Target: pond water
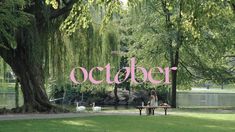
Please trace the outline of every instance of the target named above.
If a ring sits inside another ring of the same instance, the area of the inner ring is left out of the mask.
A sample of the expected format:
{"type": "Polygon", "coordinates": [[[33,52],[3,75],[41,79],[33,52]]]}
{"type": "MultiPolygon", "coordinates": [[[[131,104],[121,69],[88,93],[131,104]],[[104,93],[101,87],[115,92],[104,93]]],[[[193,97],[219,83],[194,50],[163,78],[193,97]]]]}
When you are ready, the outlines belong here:
{"type": "MultiPolygon", "coordinates": [[[[15,93],[13,92],[0,92],[0,109],[5,107],[6,108],[8,109],[15,108],[15,93]]],[[[103,110],[121,110],[130,109],[134,109],[134,106],[115,106],[117,107],[113,106],[102,106],[103,110]]],[[[66,108],[72,111],[76,111],[75,110],[76,105],[75,104],[73,105],[62,105],[66,108]]],[[[19,106],[23,105],[23,98],[21,93],[19,96],[19,106]]],[[[88,105],[88,109],[91,109],[91,105],[90,108],[88,105]]]]}
{"type": "MultiPolygon", "coordinates": [[[[1,92],[3,93],[0,92],[0,109],[6,107],[4,108],[12,109],[10,108],[15,108],[15,93],[13,92],[3,92],[5,93],[1,92]]],[[[21,95],[20,93],[19,98],[19,105],[21,106],[23,103],[22,93],[21,95]]]]}

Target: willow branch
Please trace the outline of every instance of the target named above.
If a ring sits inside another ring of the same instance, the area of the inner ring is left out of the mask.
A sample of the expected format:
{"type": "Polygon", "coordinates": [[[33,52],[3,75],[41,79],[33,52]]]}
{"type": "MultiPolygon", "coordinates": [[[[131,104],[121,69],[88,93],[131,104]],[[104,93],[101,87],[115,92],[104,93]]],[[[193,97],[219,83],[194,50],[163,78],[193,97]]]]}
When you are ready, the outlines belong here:
{"type": "Polygon", "coordinates": [[[3,60],[9,64],[11,63],[11,59],[13,56],[12,51],[14,50],[1,46],[0,47],[0,55],[3,59],[3,60]]]}
{"type": "Polygon", "coordinates": [[[75,3],[79,1],[80,0],[72,0],[68,2],[67,2],[65,7],[61,8],[62,9],[54,10],[51,14],[50,19],[54,19],[58,17],[71,11],[72,8],[75,3]]]}
{"type": "Polygon", "coordinates": [[[226,55],[223,57],[235,57],[235,53],[234,55],[232,54],[230,55],[226,55]]]}
{"type": "Polygon", "coordinates": [[[9,64],[11,60],[11,59],[13,56],[13,50],[14,50],[10,45],[7,40],[3,37],[1,37],[2,41],[1,43],[0,41],[0,55],[3,59],[3,60],[9,64]]]}

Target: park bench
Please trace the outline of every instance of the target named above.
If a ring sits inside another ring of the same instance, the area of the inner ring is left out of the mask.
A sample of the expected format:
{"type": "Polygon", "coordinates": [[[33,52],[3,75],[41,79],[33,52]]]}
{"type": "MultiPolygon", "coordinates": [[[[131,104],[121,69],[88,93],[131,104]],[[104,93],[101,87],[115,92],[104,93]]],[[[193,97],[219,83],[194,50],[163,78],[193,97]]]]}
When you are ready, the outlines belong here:
{"type": "Polygon", "coordinates": [[[140,110],[139,111],[140,113],[138,114],[142,115],[142,109],[146,109],[147,108],[153,111],[152,114],[153,116],[154,114],[154,110],[158,108],[163,108],[165,112],[165,115],[167,115],[167,109],[172,107],[169,105],[162,105],[160,106],[139,106],[135,107],[140,110]]]}

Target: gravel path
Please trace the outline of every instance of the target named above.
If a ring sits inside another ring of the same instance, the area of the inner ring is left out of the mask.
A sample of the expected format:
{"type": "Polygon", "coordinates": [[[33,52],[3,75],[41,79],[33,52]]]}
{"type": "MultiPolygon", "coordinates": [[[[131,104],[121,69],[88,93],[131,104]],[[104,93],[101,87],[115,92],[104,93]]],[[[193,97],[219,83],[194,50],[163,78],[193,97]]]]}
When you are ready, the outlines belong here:
{"type": "Polygon", "coordinates": [[[136,116],[140,114],[136,111],[137,112],[122,112],[108,111],[104,111],[102,112],[97,113],[91,112],[75,113],[68,113],[52,114],[12,114],[0,115],[0,121],[11,120],[20,120],[37,119],[49,119],[66,118],[70,118],[85,117],[89,116],[106,115],[136,115],[136,116]]]}
{"type": "MultiPolygon", "coordinates": [[[[69,113],[51,114],[35,114],[37,113],[31,114],[12,114],[0,115],[0,121],[11,120],[21,120],[40,119],[48,119],[67,118],[75,118],[92,116],[96,116],[103,115],[103,116],[108,115],[120,115],[135,116],[139,116],[139,111],[134,109],[135,110],[114,110],[102,111],[98,113],[93,113],[95,112],[90,111],[79,113],[69,113]]],[[[207,113],[224,114],[235,114],[235,110],[205,110],[201,111],[199,110],[195,111],[187,110],[175,110],[169,109],[169,110],[167,113],[170,115],[184,115],[189,112],[190,113],[198,113],[198,114],[203,113],[207,113]]],[[[160,109],[159,109],[155,111],[155,115],[158,116],[164,115],[164,111],[160,109]]],[[[145,115],[145,111],[143,111],[142,114],[145,115]]]]}
{"type": "MultiPolygon", "coordinates": [[[[86,117],[90,116],[109,115],[120,115],[135,116],[139,116],[139,111],[137,110],[115,110],[111,111],[104,111],[97,113],[95,113],[90,111],[81,113],[69,113],[51,114],[18,114],[12,114],[0,115],[0,121],[13,120],[22,120],[39,119],[50,119],[67,118],[71,118],[86,117]]],[[[155,113],[156,116],[163,115],[164,115],[164,113],[163,111],[155,113]]],[[[145,113],[144,110],[142,113],[144,117],[145,113]]]]}

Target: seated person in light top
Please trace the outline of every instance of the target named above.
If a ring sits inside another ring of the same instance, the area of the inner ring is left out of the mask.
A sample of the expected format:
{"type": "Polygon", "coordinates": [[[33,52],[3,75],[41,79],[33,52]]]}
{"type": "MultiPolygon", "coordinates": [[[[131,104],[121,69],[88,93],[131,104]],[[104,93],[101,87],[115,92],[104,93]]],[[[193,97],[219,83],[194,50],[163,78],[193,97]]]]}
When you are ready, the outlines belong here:
{"type": "Polygon", "coordinates": [[[151,92],[150,101],[150,106],[158,106],[158,98],[156,93],[153,89],[151,92]]]}
{"type": "MultiPolygon", "coordinates": [[[[150,97],[150,101],[148,102],[148,106],[158,106],[158,98],[156,92],[153,90],[152,89],[150,97]]],[[[151,109],[146,108],[146,112],[148,115],[153,114],[153,110],[151,109]]]]}

